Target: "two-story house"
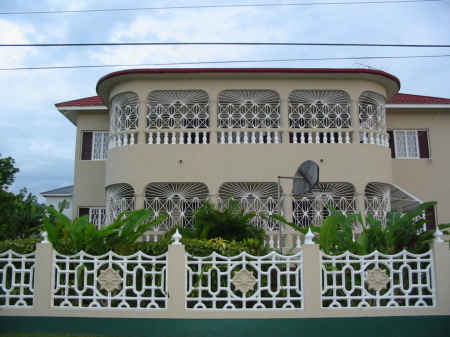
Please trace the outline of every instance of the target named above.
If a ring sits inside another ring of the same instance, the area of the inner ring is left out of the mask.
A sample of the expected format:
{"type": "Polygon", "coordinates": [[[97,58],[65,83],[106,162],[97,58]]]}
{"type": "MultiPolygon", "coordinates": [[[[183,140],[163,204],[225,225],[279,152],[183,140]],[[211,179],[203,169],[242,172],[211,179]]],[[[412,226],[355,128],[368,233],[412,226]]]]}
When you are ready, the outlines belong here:
{"type": "MultiPolygon", "coordinates": [[[[96,224],[112,222],[121,211],[149,208],[156,214],[167,213],[171,216],[151,234],[160,234],[174,225],[190,226],[192,222],[191,212],[206,200],[221,204],[230,197],[240,200],[246,209],[269,214],[282,212],[286,217],[300,225],[319,225],[328,214],[327,204],[347,214],[356,212],[372,214],[383,222],[387,210],[394,209],[404,212],[424,201],[438,201],[439,205],[430,211],[433,222],[450,222],[450,188],[448,177],[450,162],[450,99],[399,94],[400,82],[395,76],[381,71],[364,69],[137,69],[115,72],[102,77],[97,84],[97,96],[56,104],[57,109],[77,127],[73,205],[73,216],[89,215],[96,224]],[[278,176],[294,176],[298,167],[307,159],[318,163],[320,174],[319,183],[310,191],[301,195],[292,193],[292,180],[284,179],[278,187],[278,176]]],[[[260,218],[254,222],[274,235],[278,224],[260,218]]],[[[283,245],[288,247],[295,238],[286,230],[283,245]]]]}

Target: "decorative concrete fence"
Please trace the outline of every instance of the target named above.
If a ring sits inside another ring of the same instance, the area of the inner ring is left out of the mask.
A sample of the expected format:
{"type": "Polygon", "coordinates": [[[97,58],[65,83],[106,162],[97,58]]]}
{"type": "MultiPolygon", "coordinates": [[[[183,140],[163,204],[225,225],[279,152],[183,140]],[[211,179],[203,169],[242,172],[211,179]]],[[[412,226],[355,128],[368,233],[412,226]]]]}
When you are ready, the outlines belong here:
{"type": "Polygon", "coordinates": [[[375,252],[366,256],[358,256],[348,253],[337,256],[329,256],[320,251],[317,244],[304,244],[300,252],[287,256],[273,252],[265,256],[252,256],[245,253],[232,257],[226,257],[215,253],[207,257],[196,257],[186,253],[183,245],[176,241],[165,254],[158,256],[149,256],[140,252],[127,256],[120,256],[111,252],[101,256],[94,256],[81,252],[72,256],[64,256],[55,251],[49,243],[38,243],[35,254],[19,255],[11,251],[0,254],[0,316],[93,317],[153,318],[226,318],[230,319],[257,318],[363,317],[374,316],[423,316],[450,315],[450,289],[447,284],[450,277],[450,255],[447,243],[434,242],[429,252],[419,255],[404,252],[389,256],[375,252]]]}

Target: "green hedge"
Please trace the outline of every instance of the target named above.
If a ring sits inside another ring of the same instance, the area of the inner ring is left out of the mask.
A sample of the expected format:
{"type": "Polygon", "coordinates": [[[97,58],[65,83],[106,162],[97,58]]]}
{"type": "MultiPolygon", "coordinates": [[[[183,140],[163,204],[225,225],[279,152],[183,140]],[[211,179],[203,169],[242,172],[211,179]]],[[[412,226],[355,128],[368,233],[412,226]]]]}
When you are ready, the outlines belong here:
{"type": "Polygon", "coordinates": [[[10,249],[19,254],[27,254],[35,251],[35,247],[36,243],[42,241],[42,238],[37,237],[35,238],[31,238],[16,240],[10,240],[0,241],[0,253],[7,252],[5,251],[11,250],[10,249]]]}
{"type": "MultiPolygon", "coordinates": [[[[190,254],[196,256],[207,256],[215,252],[227,256],[234,256],[239,254],[244,251],[250,254],[260,256],[268,253],[269,250],[258,242],[251,239],[240,242],[228,242],[219,238],[209,240],[187,239],[180,240],[185,246],[186,251],[190,254]]],[[[168,251],[168,246],[173,241],[168,238],[163,238],[157,242],[138,242],[124,246],[117,246],[113,248],[114,253],[125,256],[133,254],[138,251],[142,251],[144,254],[155,256],[163,254],[168,251]]],[[[20,254],[26,254],[35,251],[35,245],[41,241],[41,238],[28,238],[30,239],[0,241],[0,253],[7,251],[10,249],[20,254]]],[[[55,250],[64,255],[73,255],[77,253],[72,244],[68,241],[62,241],[53,247],[55,250]]]]}

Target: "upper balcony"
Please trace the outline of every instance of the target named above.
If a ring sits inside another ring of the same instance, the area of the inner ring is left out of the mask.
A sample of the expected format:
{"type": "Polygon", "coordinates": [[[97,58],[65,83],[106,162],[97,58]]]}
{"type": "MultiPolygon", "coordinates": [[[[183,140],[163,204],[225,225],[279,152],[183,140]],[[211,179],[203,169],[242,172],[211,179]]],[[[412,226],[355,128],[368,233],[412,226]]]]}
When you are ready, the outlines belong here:
{"type": "Polygon", "coordinates": [[[362,91],[354,105],[347,92],[340,90],[292,90],[284,101],[276,90],[238,90],[224,89],[215,97],[211,97],[205,90],[154,90],[148,94],[145,105],[141,104],[137,94],[130,91],[118,94],[112,97],[110,111],[110,131],[108,149],[137,144],[160,145],[248,144],[346,144],[357,143],[370,144],[389,147],[389,137],[386,131],[386,98],[381,94],[371,91],[362,91]]]}

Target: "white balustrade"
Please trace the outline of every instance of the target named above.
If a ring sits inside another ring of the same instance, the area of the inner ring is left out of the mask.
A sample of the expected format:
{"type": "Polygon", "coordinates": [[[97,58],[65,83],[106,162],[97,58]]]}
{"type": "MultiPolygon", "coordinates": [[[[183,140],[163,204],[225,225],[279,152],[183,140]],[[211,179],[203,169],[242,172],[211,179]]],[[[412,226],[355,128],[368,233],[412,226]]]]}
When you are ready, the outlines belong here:
{"type": "Polygon", "coordinates": [[[221,131],[218,135],[218,142],[221,144],[260,144],[267,143],[276,144],[281,143],[281,132],[277,131],[221,131]]]}
{"type": "Polygon", "coordinates": [[[135,145],[136,143],[136,138],[137,132],[127,132],[129,133],[124,133],[112,135],[109,139],[108,144],[108,148],[112,148],[122,146],[135,145]]]}
{"type": "Polygon", "coordinates": [[[153,131],[147,133],[147,144],[155,145],[159,145],[161,144],[165,145],[188,144],[205,144],[209,143],[209,132],[189,131],[153,131]]]}
{"type": "Polygon", "coordinates": [[[296,131],[291,133],[291,143],[296,143],[304,144],[306,143],[311,144],[315,143],[326,144],[347,143],[347,144],[351,143],[350,131],[316,131],[312,132],[312,131],[305,132],[301,131],[301,132],[296,131]]]}
{"type": "Polygon", "coordinates": [[[381,133],[377,131],[361,131],[360,134],[361,142],[364,144],[368,144],[379,145],[387,147],[389,147],[389,135],[387,134],[381,133]]]}

